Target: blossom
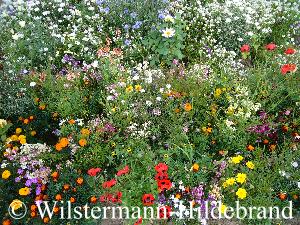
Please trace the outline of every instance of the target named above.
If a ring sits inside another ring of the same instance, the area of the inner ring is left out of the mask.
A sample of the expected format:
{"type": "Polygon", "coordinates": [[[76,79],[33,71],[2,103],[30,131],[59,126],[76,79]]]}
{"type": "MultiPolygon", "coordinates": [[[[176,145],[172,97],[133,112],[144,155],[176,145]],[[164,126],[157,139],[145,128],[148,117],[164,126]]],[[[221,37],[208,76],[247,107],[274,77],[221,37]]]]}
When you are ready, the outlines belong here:
{"type": "Polygon", "coordinates": [[[296,53],[296,50],[292,48],[287,48],[289,49],[286,49],[284,53],[288,55],[290,55],[296,53]]]}
{"type": "Polygon", "coordinates": [[[170,190],[170,189],[172,186],[172,184],[170,180],[158,180],[158,187],[159,191],[170,190]]]}
{"type": "Polygon", "coordinates": [[[160,206],[159,209],[159,216],[160,218],[164,218],[165,219],[170,217],[171,211],[171,207],[169,206],[160,206]]]}
{"type": "Polygon", "coordinates": [[[110,188],[114,186],[117,182],[116,179],[112,179],[112,180],[107,181],[102,184],[102,187],[106,189],[106,188],[110,188]]]}
{"type": "Polygon", "coordinates": [[[30,188],[26,187],[19,189],[19,194],[23,196],[26,196],[30,194],[30,188]]]}
{"type": "Polygon", "coordinates": [[[237,195],[239,199],[243,199],[246,198],[247,194],[247,191],[243,188],[239,188],[237,192],[236,191],[236,195],[237,195]]]}
{"type": "Polygon", "coordinates": [[[246,166],[250,169],[254,169],[254,165],[253,162],[249,161],[246,163],[246,166]]]}
{"type": "Polygon", "coordinates": [[[123,169],[119,170],[116,175],[119,176],[126,174],[129,172],[129,167],[127,164],[123,169]]]}
{"type": "Polygon", "coordinates": [[[223,187],[226,188],[226,187],[234,185],[236,181],[235,178],[229,178],[223,183],[223,187]]]}
{"type": "Polygon", "coordinates": [[[2,178],[4,179],[8,179],[11,175],[11,172],[8,170],[4,170],[2,174],[2,178]]]}
{"type": "Polygon", "coordinates": [[[0,119],[0,128],[2,128],[7,125],[7,121],[3,119],[0,119]]]}
{"type": "Polygon", "coordinates": [[[10,204],[10,206],[14,211],[19,209],[19,208],[23,207],[23,202],[18,199],[13,200],[10,204]]]}
{"type": "Polygon", "coordinates": [[[98,173],[102,171],[102,169],[100,168],[92,168],[87,171],[88,175],[92,176],[96,176],[97,174],[98,173]]]}
{"type": "Polygon", "coordinates": [[[192,105],[189,103],[185,103],[184,106],[185,111],[189,112],[190,111],[192,110],[192,105]]]}
{"type": "Polygon", "coordinates": [[[82,147],[86,146],[87,144],[87,140],[85,139],[80,139],[79,141],[79,145],[82,147]]]}
{"type": "Polygon", "coordinates": [[[192,167],[192,170],[195,172],[199,171],[199,165],[200,164],[194,163],[192,167]]]}
{"type": "Polygon", "coordinates": [[[167,165],[163,163],[160,163],[155,166],[155,170],[159,173],[166,173],[168,170],[168,166],[167,165]]]}
{"type": "Polygon", "coordinates": [[[266,50],[271,51],[275,50],[277,46],[273,43],[269,43],[271,44],[268,44],[265,46],[266,50]]]}
{"type": "Polygon", "coordinates": [[[174,36],[175,34],[175,30],[172,28],[166,28],[166,29],[161,32],[163,32],[162,36],[166,38],[170,38],[174,36]]]}
{"type": "Polygon", "coordinates": [[[170,15],[166,15],[168,16],[165,16],[164,20],[167,22],[171,22],[174,23],[174,18],[170,15]]]}
{"type": "Polygon", "coordinates": [[[154,196],[151,194],[144,194],[142,198],[143,205],[146,206],[150,206],[154,204],[154,200],[155,200],[154,196]]]}
{"type": "Polygon", "coordinates": [[[297,68],[296,64],[286,64],[282,66],[281,68],[281,72],[284,76],[285,75],[288,73],[294,72],[298,69],[297,68]]]}
{"type": "Polygon", "coordinates": [[[239,164],[243,159],[243,156],[239,155],[235,157],[233,157],[231,158],[231,162],[235,164],[239,164]]]}
{"type": "Polygon", "coordinates": [[[142,224],[142,217],[138,219],[134,224],[134,225],[138,225],[142,224]]]}
{"type": "Polygon", "coordinates": [[[237,182],[242,184],[246,182],[247,176],[246,174],[242,173],[238,173],[236,177],[236,180],[237,182]]]}
{"type": "Polygon", "coordinates": [[[243,45],[243,47],[242,45],[240,49],[242,53],[245,52],[249,52],[250,50],[250,46],[246,44],[243,45]]]}

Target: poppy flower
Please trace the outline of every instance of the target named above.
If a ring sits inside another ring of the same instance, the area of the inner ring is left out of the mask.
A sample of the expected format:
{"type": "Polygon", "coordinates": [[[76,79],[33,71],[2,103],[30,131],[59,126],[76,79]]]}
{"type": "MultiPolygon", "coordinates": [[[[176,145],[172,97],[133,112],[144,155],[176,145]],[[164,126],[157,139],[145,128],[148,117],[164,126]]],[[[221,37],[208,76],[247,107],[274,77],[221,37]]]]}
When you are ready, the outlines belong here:
{"type": "Polygon", "coordinates": [[[142,224],[142,218],[139,218],[134,224],[134,225],[138,225],[142,224]]]}
{"type": "Polygon", "coordinates": [[[159,181],[157,180],[167,180],[168,178],[168,174],[166,173],[162,173],[160,172],[156,174],[155,179],[155,180],[159,181]]]}
{"type": "Polygon", "coordinates": [[[103,188],[110,188],[114,186],[117,182],[116,179],[112,179],[112,180],[104,182],[102,185],[103,188]]]}
{"type": "Polygon", "coordinates": [[[286,49],[284,53],[288,55],[290,55],[296,53],[296,50],[292,48],[287,48],[289,49],[286,49]]]}
{"type": "Polygon", "coordinates": [[[162,220],[162,218],[166,219],[170,217],[171,211],[171,207],[169,206],[163,206],[159,207],[159,216],[162,220]]]}
{"type": "Polygon", "coordinates": [[[129,172],[129,166],[128,165],[126,166],[122,169],[118,171],[116,175],[119,176],[126,174],[129,172]]]}
{"type": "Polygon", "coordinates": [[[277,46],[273,43],[269,43],[271,44],[268,44],[265,46],[266,50],[271,51],[275,50],[277,46]]]}
{"type": "Polygon", "coordinates": [[[160,163],[155,166],[155,170],[159,173],[166,173],[168,169],[168,166],[167,165],[163,163],[160,163]]]}
{"type": "Polygon", "coordinates": [[[102,171],[102,169],[100,168],[92,168],[87,171],[88,175],[92,176],[96,176],[97,174],[98,173],[102,171]]]}
{"type": "Polygon", "coordinates": [[[158,187],[160,191],[169,190],[172,186],[172,184],[170,180],[159,180],[158,183],[158,187]]]}
{"type": "Polygon", "coordinates": [[[151,194],[144,194],[142,197],[142,201],[144,206],[150,206],[154,204],[155,199],[153,195],[151,194]]]}
{"type": "Polygon", "coordinates": [[[288,74],[286,73],[294,72],[298,69],[297,68],[296,64],[286,64],[282,66],[281,69],[281,73],[284,75],[288,74]]]}
{"type": "Polygon", "coordinates": [[[250,50],[250,46],[246,44],[245,43],[242,47],[241,45],[240,51],[241,49],[241,52],[249,52],[250,50]]]}

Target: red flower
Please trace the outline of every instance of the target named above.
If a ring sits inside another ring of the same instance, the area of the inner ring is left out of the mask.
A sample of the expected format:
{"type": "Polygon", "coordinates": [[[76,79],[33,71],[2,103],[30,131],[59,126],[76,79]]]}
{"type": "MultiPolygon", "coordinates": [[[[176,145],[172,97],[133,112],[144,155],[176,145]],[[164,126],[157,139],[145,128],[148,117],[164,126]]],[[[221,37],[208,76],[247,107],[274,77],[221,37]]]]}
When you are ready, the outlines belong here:
{"type": "Polygon", "coordinates": [[[275,50],[277,46],[273,43],[269,43],[271,44],[268,44],[265,46],[266,50],[271,51],[275,50]]]}
{"type": "Polygon", "coordinates": [[[143,217],[139,218],[137,222],[134,223],[134,225],[138,225],[142,224],[142,218],[143,217]]]}
{"type": "Polygon", "coordinates": [[[116,179],[112,179],[112,180],[104,182],[102,185],[103,188],[110,188],[114,186],[117,182],[116,179]]]}
{"type": "Polygon", "coordinates": [[[250,46],[246,44],[245,43],[242,47],[241,45],[240,51],[241,49],[241,52],[249,52],[250,50],[250,46]]]}
{"type": "Polygon", "coordinates": [[[160,172],[156,174],[155,179],[155,180],[159,181],[157,180],[167,180],[168,179],[168,175],[169,174],[160,172]]]}
{"type": "Polygon", "coordinates": [[[154,204],[154,200],[155,200],[154,196],[151,194],[144,194],[142,198],[143,205],[146,206],[150,206],[154,204]]]}
{"type": "Polygon", "coordinates": [[[160,191],[169,190],[172,186],[172,184],[170,180],[158,180],[158,188],[160,191]]]}
{"type": "Polygon", "coordinates": [[[284,53],[288,55],[290,55],[296,53],[296,50],[292,48],[287,48],[289,49],[286,49],[284,53]]]}
{"type": "Polygon", "coordinates": [[[162,206],[160,207],[159,208],[159,217],[162,218],[166,219],[170,217],[171,211],[171,207],[169,206],[162,206]]]}
{"type": "Polygon", "coordinates": [[[124,168],[118,171],[116,175],[119,176],[126,174],[129,172],[129,168],[130,167],[126,166],[124,168]]]}
{"type": "Polygon", "coordinates": [[[87,171],[88,175],[92,176],[96,176],[97,174],[98,173],[102,171],[102,169],[100,168],[92,168],[87,171]]]}
{"type": "Polygon", "coordinates": [[[159,173],[166,173],[168,169],[168,166],[167,165],[163,163],[159,163],[159,164],[155,166],[155,170],[159,173]]]}
{"type": "Polygon", "coordinates": [[[281,67],[281,72],[284,76],[285,75],[290,72],[294,72],[298,69],[297,68],[296,64],[286,64],[281,67]]]}

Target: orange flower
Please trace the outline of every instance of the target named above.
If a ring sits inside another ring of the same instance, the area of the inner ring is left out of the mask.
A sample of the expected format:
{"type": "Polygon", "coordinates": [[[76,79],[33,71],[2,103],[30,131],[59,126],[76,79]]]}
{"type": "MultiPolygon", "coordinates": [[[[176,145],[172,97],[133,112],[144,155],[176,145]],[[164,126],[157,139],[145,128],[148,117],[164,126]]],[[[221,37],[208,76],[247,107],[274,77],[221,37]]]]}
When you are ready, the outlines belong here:
{"type": "Polygon", "coordinates": [[[263,144],[265,144],[265,145],[269,143],[269,140],[265,139],[263,140],[263,144]]]}
{"type": "Polygon", "coordinates": [[[44,195],[43,198],[44,201],[47,201],[48,199],[48,195],[44,195]]]}
{"type": "Polygon", "coordinates": [[[32,120],[34,119],[34,116],[30,116],[29,119],[32,120]]]}
{"type": "Polygon", "coordinates": [[[80,139],[79,141],[79,145],[82,147],[86,146],[87,144],[87,140],[85,139],[80,139]]]}
{"type": "Polygon", "coordinates": [[[178,109],[177,107],[174,111],[176,112],[174,113],[179,113],[180,111],[179,107],[178,109]]]}
{"type": "Polygon", "coordinates": [[[57,180],[59,176],[59,173],[56,171],[52,173],[51,176],[54,180],[57,180]]]}
{"type": "Polygon", "coordinates": [[[60,143],[63,148],[67,146],[69,144],[69,140],[66,138],[61,138],[59,142],[60,142],[60,143]]]}
{"type": "Polygon", "coordinates": [[[84,181],[82,177],[80,177],[76,179],[76,182],[78,185],[82,185],[84,181]]]}
{"type": "Polygon", "coordinates": [[[56,205],[53,209],[53,211],[56,215],[58,213],[60,208],[57,206],[56,205]]]}
{"type": "Polygon", "coordinates": [[[34,211],[33,210],[30,214],[32,218],[36,217],[37,215],[38,214],[34,211]]]}
{"type": "Polygon", "coordinates": [[[40,98],[35,98],[34,100],[37,104],[40,100],[40,98]]]}
{"type": "Polygon", "coordinates": [[[271,144],[269,147],[269,149],[270,151],[274,151],[276,148],[276,144],[271,144]]]}
{"type": "Polygon", "coordinates": [[[90,130],[86,128],[83,128],[81,131],[82,136],[83,135],[87,135],[86,136],[90,135],[90,130]]]}
{"type": "Polygon", "coordinates": [[[185,105],[184,103],[184,107],[185,111],[189,112],[190,111],[192,110],[192,105],[190,103],[186,103],[185,105]]]}
{"type": "Polygon", "coordinates": [[[29,119],[24,119],[23,123],[26,124],[30,123],[29,122],[29,119]]]}
{"type": "Polygon", "coordinates": [[[44,217],[43,220],[44,223],[49,223],[50,220],[49,217],[44,217]]]}
{"type": "Polygon", "coordinates": [[[76,198],[72,197],[70,199],[71,204],[72,202],[73,204],[76,200],[76,198]]]}
{"type": "Polygon", "coordinates": [[[278,195],[279,199],[283,201],[284,200],[287,198],[287,194],[285,193],[279,193],[278,195]]]}
{"type": "Polygon", "coordinates": [[[92,203],[96,203],[97,202],[97,198],[94,196],[93,195],[90,199],[91,204],[92,203]]]}
{"type": "Polygon", "coordinates": [[[252,151],[256,148],[254,146],[250,145],[249,145],[245,148],[249,151],[252,151]]]}
{"type": "Polygon", "coordinates": [[[194,163],[192,167],[192,169],[194,172],[198,172],[199,170],[199,164],[195,163],[194,163]]]}
{"type": "Polygon", "coordinates": [[[68,184],[64,184],[63,189],[67,191],[68,190],[70,189],[70,185],[68,184]]]}
{"type": "Polygon", "coordinates": [[[71,125],[75,124],[75,120],[73,119],[71,119],[68,121],[70,125],[71,125]]]}
{"type": "Polygon", "coordinates": [[[62,144],[61,143],[57,143],[55,146],[55,147],[57,151],[61,151],[63,148],[62,144]]]}
{"type": "Polygon", "coordinates": [[[288,128],[289,130],[288,126],[284,125],[282,128],[282,131],[286,133],[287,131],[288,133],[288,128]]]}
{"type": "Polygon", "coordinates": [[[37,207],[36,205],[31,205],[31,211],[36,211],[37,207]]]}
{"type": "Polygon", "coordinates": [[[36,135],[36,131],[31,131],[30,135],[31,133],[31,136],[35,136],[36,135]]]}
{"type": "Polygon", "coordinates": [[[62,199],[62,195],[61,194],[57,194],[55,197],[55,198],[57,201],[61,201],[62,199]]]}
{"type": "Polygon", "coordinates": [[[11,220],[7,219],[3,221],[2,225],[11,225],[12,224],[11,220]]]}

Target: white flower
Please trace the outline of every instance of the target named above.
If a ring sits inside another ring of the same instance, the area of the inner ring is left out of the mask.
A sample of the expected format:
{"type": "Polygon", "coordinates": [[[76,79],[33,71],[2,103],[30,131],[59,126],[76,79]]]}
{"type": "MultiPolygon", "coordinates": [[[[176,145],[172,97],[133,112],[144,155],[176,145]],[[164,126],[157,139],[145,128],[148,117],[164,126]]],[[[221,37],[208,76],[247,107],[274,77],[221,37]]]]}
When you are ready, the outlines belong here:
{"type": "Polygon", "coordinates": [[[91,65],[93,66],[91,67],[97,68],[98,66],[98,61],[94,61],[91,65]]]}
{"type": "Polygon", "coordinates": [[[167,29],[163,30],[163,32],[162,36],[166,38],[170,38],[174,36],[175,34],[175,30],[172,28],[165,28],[167,29]]]}
{"type": "Polygon", "coordinates": [[[36,82],[30,82],[30,87],[34,87],[36,84],[36,82]]]}
{"type": "Polygon", "coordinates": [[[24,21],[19,21],[19,24],[22,28],[25,27],[26,22],[24,21]]]}
{"type": "Polygon", "coordinates": [[[298,188],[300,188],[300,182],[297,182],[298,188]]]}
{"type": "Polygon", "coordinates": [[[171,22],[174,23],[174,19],[171,15],[167,15],[164,20],[167,22],[171,22]]]}
{"type": "Polygon", "coordinates": [[[294,161],[296,162],[292,162],[292,166],[295,168],[299,167],[298,166],[298,162],[294,161]]]}
{"type": "Polygon", "coordinates": [[[18,40],[19,38],[20,37],[18,33],[14,34],[12,36],[13,41],[14,40],[18,40]]]}

